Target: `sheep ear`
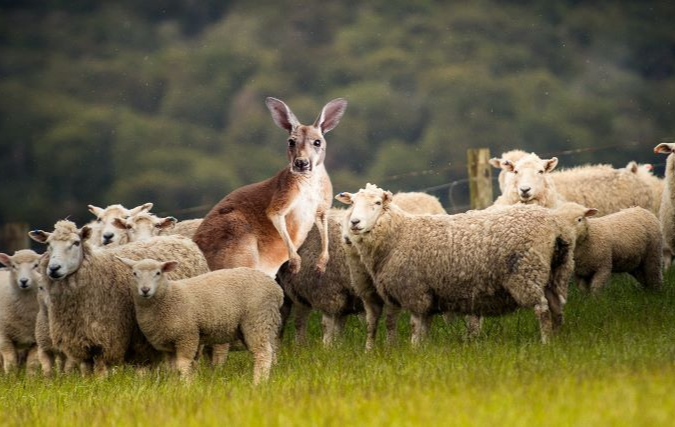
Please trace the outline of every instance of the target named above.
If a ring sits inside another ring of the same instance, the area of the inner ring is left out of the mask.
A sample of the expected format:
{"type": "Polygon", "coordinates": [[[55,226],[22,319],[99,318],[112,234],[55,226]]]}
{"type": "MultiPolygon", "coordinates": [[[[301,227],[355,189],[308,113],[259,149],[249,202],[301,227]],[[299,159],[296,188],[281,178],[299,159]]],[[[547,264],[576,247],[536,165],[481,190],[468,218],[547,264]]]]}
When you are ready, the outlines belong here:
{"type": "Polygon", "coordinates": [[[328,132],[336,127],[346,110],[347,105],[347,101],[341,98],[337,98],[327,103],[323,108],[321,112],[315,121],[313,126],[321,129],[322,134],[328,133],[328,132]]]}
{"type": "Polygon", "coordinates": [[[502,159],[500,158],[494,157],[489,160],[489,164],[495,168],[500,169],[502,168],[502,159]]]}
{"type": "Polygon", "coordinates": [[[553,158],[545,160],[544,159],[545,164],[545,168],[544,168],[547,173],[551,172],[554,170],[558,163],[558,159],[557,157],[553,157],[553,158]]]}
{"type": "Polygon", "coordinates": [[[79,234],[82,241],[85,241],[90,238],[92,234],[92,230],[91,227],[87,226],[83,226],[80,230],[79,234]]]}
{"type": "Polygon", "coordinates": [[[7,267],[11,267],[11,257],[8,255],[4,253],[0,253],[0,263],[6,266],[7,267]]]}
{"type": "Polygon", "coordinates": [[[633,161],[630,161],[627,165],[625,169],[630,172],[633,173],[637,173],[638,171],[638,166],[637,162],[633,161]]]}
{"type": "Polygon", "coordinates": [[[265,102],[267,107],[270,112],[275,123],[279,127],[290,133],[294,129],[300,125],[299,121],[287,105],[282,101],[272,97],[268,97],[265,102]]]}
{"type": "Polygon", "coordinates": [[[389,205],[393,200],[393,193],[390,191],[385,191],[383,194],[383,206],[385,207],[389,205]]]}
{"type": "Polygon", "coordinates": [[[173,271],[177,268],[179,263],[176,261],[168,261],[163,263],[161,269],[163,273],[165,273],[173,271]]]}
{"type": "Polygon", "coordinates": [[[165,218],[160,219],[158,223],[154,226],[161,229],[170,229],[174,227],[177,222],[177,219],[173,217],[170,216],[165,218]]]}
{"type": "Polygon", "coordinates": [[[585,211],[584,216],[585,217],[595,216],[598,212],[598,209],[592,208],[590,208],[585,211]]]}
{"type": "Polygon", "coordinates": [[[46,243],[51,233],[46,232],[41,230],[33,230],[28,233],[29,237],[33,240],[40,243],[46,243]]]}
{"type": "Polygon", "coordinates": [[[341,192],[335,196],[335,199],[345,204],[350,205],[353,203],[353,196],[351,193],[347,192],[341,192]]]}
{"type": "Polygon", "coordinates": [[[131,268],[136,264],[136,261],[130,259],[117,256],[115,256],[116,259],[120,261],[127,266],[131,268]]]}
{"type": "Polygon", "coordinates": [[[675,143],[659,143],[654,149],[654,153],[670,154],[671,153],[675,151],[675,143]]]}
{"type": "Polygon", "coordinates": [[[127,220],[125,220],[121,218],[115,218],[112,223],[114,227],[119,228],[117,229],[125,230],[125,231],[130,228],[130,227],[126,221],[127,220]]]}
{"type": "Polygon", "coordinates": [[[502,162],[501,160],[500,167],[503,169],[508,172],[513,172],[515,167],[514,163],[512,161],[508,160],[503,160],[502,162]]]}
{"type": "Polygon", "coordinates": [[[144,204],[143,204],[131,209],[129,212],[130,212],[130,216],[132,216],[144,211],[151,211],[149,210],[153,208],[153,203],[149,202],[144,204]]]}
{"type": "Polygon", "coordinates": [[[101,208],[93,205],[88,205],[88,208],[90,212],[98,218],[100,216],[104,213],[104,209],[101,208]]]}

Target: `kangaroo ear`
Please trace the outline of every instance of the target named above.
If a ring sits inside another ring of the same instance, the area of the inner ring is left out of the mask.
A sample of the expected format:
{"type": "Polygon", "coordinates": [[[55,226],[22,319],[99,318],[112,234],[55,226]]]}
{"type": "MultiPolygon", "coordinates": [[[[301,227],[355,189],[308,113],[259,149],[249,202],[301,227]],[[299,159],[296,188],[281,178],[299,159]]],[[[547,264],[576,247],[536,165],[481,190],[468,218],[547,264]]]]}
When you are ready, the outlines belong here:
{"type": "Polygon", "coordinates": [[[351,205],[353,201],[352,200],[352,194],[348,192],[341,192],[335,196],[336,200],[348,205],[351,205]]]}
{"type": "Polygon", "coordinates": [[[341,98],[337,98],[327,103],[323,108],[320,114],[315,121],[314,126],[321,129],[322,134],[328,133],[331,130],[337,126],[345,111],[347,106],[347,101],[341,98]]]}
{"type": "Polygon", "coordinates": [[[295,128],[301,124],[288,106],[282,101],[272,97],[267,97],[265,103],[271,114],[273,119],[277,126],[285,130],[290,133],[295,128]]]}

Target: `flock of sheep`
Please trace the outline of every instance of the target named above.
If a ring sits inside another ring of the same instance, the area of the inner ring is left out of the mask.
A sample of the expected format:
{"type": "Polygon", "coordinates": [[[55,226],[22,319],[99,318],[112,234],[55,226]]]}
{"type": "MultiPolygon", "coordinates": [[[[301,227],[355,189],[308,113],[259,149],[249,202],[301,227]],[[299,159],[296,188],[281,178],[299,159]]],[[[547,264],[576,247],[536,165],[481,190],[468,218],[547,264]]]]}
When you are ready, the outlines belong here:
{"type": "MultiPolygon", "coordinates": [[[[224,363],[230,344],[239,341],[254,355],[254,384],[267,379],[276,358],[282,328],[293,308],[297,343],[305,342],[307,318],[312,309],[322,313],[323,343],[328,346],[340,335],[348,315],[366,313],[366,351],[374,346],[379,317],[386,315],[387,343],[396,339],[398,314],[406,309],[411,316],[413,346],[423,342],[433,315],[465,315],[468,337],[479,335],[483,316],[501,315],[522,308],[532,308],[539,322],[542,343],[563,323],[563,311],[570,281],[590,292],[598,292],[613,273],[630,272],[645,288],[660,289],[675,246],[675,143],[657,145],[655,152],[668,154],[665,180],[653,176],[648,165],[631,164],[619,170],[605,165],[589,165],[556,172],[557,158],[544,159],[516,149],[490,161],[498,169],[501,194],[492,207],[449,216],[435,197],[421,193],[392,193],[369,183],[356,193],[340,192],[335,198],[348,206],[317,214],[317,226],[300,235],[303,227],[288,223],[294,242],[284,239],[279,251],[287,262],[274,274],[245,266],[210,270],[211,262],[193,238],[206,220],[181,220],[153,215],[151,202],[131,209],[116,204],[103,208],[88,206],[96,219],[82,228],[67,220],[59,220],[52,231],[31,230],[30,238],[48,247],[44,254],[22,249],[10,256],[0,252],[0,262],[7,267],[0,271],[0,353],[5,373],[11,372],[24,362],[32,372],[40,367],[46,377],[58,369],[104,375],[112,365],[171,366],[188,379],[198,358],[207,356],[213,365],[224,363]],[[323,237],[319,221],[326,222],[327,243],[323,237]]],[[[312,129],[325,133],[337,124],[347,104],[333,101],[326,106],[312,129]]],[[[293,133],[301,126],[284,103],[272,99],[280,110],[271,110],[276,123],[293,133]]],[[[303,177],[322,166],[323,156],[315,165],[292,159],[290,167],[303,177]]],[[[322,137],[311,141],[317,152],[324,148],[322,137]]]]}

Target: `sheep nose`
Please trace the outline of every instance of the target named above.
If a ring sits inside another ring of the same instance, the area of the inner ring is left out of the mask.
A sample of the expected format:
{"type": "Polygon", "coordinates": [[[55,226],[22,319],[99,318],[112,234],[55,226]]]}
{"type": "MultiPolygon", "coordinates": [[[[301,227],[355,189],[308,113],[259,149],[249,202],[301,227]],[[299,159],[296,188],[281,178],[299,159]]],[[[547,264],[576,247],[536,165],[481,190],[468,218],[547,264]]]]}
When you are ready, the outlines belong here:
{"type": "Polygon", "coordinates": [[[530,186],[522,186],[524,187],[520,187],[520,189],[521,193],[526,194],[530,192],[531,188],[530,186]]]}
{"type": "Polygon", "coordinates": [[[105,244],[107,244],[111,242],[114,236],[114,233],[110,232],[107,232],[102,236],[104,241],[102,242],[105,244]]]}
{"type": "Polygon", "coordinates": [[[27,287],[27,285],[29,281],[27,278],[23,278],[19,279],[19,281],[22,287],[27,287]]]}
{"type": "Polygon", "coordinates": [[[351,221],[352,225],[357,225],[362,221],[359,219],[352,219],[351,221]]]}
{"type": "Polygon", "coordinates": [[[150,290],[151,289],[147,287],[143,287],[142,286],[141,291],[144,296],[147,296],[149,294],[150,290]]]}
{"type": "Polygon", "coordinates": [[[58,271],[61,267],[60,265],[49,265],[49,269],[50,273],[54,273],[58,271]]]}

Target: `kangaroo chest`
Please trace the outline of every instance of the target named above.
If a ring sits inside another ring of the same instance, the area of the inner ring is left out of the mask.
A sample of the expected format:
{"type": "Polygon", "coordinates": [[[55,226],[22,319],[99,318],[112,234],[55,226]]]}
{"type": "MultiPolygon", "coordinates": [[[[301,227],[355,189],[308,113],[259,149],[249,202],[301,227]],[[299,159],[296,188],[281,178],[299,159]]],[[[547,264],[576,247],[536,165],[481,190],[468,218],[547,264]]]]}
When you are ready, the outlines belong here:
{"type": "Polygon", "coordinates": [[[317,212],[324,201],[323,189],[320,176],[317,176],[300,184],[298,194],[290,208],[289,212],[286,216],[286,223],[290,238],[297,247],[301,245],[314,224],[317,212]]]}

